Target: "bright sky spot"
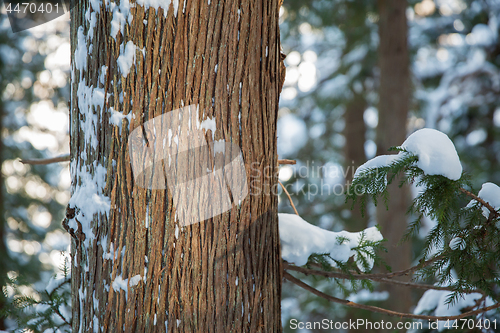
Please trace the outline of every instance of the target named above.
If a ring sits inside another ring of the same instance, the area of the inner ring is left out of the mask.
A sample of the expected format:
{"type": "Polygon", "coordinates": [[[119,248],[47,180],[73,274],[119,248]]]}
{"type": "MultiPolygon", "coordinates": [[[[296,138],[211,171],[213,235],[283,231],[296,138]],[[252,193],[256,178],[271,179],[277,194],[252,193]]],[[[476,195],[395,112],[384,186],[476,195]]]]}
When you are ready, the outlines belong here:
{"type": "Polygon", "coordinates": [[[433,14],[436,8],[434,1],[430,0],[425,0],[421,2],[416,4],[414,8],[415,9],[415,13],[420,16],[427,16],[433,14]]]}
{"type": "Polygon", "coordinates": [[[364,111],[363,118],[366,125],[371,128],[376,128],[378,123],[378,113],[377,109],[373,107],[369,107],[364,111]]]}
{"type": "Polygon", "coordinates": [[[293,175],[293,171],[292,167],[286,165],[279,168],[279,179],[282,181],[288,181],[293,175]]]}
{"type": "Polygon", "coordinates": [[[294,99],[297,95],[297,91],[296,89],[292,87],[284,88],[280,96],[282,98],[285,100],[290,100],[294,99]]]}
{"type": "Polygon", "coordinates": [[[500,127],[500,108],[497,108],[494,113],[493,121],[495,126],[500,127]]]}
{"type": "Polygon", "coordinates": [[[50,70],[53,69],[58,69],[69,70],[70,68],[71,50],[69,42],[62,42],[59,46],[55,52],[51,53],[46,57],[45,62],[45,67],[50,70]]]}
{"type": "Polygon", "coordinates": [[[300,63],[301,59],[301,55],[300,53],[296,51],[292,51],[286,56],[285,60],[286,64],[292,66],[296,66],[300,63]]]}
{"type": "Polygon", "coordinates": [[[300,73],[297,67],[293,66],[289,66],[291,67],[287,67],[286,72],[285,80],[284,85],[292,85],[296,84],[300,76],[300,73]]]}
{"type": "Polygon", "coordinates": [[[316,81],[316,68],[314,64],[310,62],[302,62],[298,67],[300,75],[300,78],[298,82],[298,86],[301,91],[306,92],[308,91],[315,85],[316,81]]]}
{"type": "Polygon", "coordinates": [[[449,52],[445,48],[441,48],[437,50],[436,56],[438,60],[443,62],[447,60],[449,56],[449,52]]]}
{"type": "Polygon", "coordinates": [[[462,31],[465,27],[463,23],[460,19],[456,19],[453,24],[454,28],[458,31],[462,31]]]}
{"type": "Polygon", "coordinates": [[[68,111],[62,112],[54,109],[54,106],[50,100],[45,100],[37,103],[32,104],[30,112],[27,117],[31,123],[35,123],[39,126],[43,128],[47,129],[51,131],[57,131],[68,132],[68,111]]]}

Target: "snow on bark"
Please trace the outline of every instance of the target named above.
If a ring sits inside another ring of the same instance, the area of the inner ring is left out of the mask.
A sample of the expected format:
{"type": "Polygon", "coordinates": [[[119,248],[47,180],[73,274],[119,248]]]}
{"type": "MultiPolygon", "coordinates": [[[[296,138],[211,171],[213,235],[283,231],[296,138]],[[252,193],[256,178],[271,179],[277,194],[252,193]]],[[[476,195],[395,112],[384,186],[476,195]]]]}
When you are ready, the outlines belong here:
{"type": "Polygon", "coordinates": [[[120,54],[117,60],[118,68],[119,66],[120,71],[123,75],[125,78],[129,73],[131,68],[135,61],[136,48],[137,48],[132,41],[128,41],[123,50],[122,48],[123,44],[121,46],[120,54]]]}
{"type": "Polygon", "coordinates": [[[81,225],[81,230],[85,237],[85,244],[88,249],[91,240],[94,239],[93,229],[91,223],[96,214],[102,214],[108,216],[110,208],[110,198],[103,194],[103,190],[105,186],[107,170],[102,166],[98,165],[94,162],[93,168],[95,174],[91,174],[88,166],[83,166],[77,170],[77,174],[80,180],[79,185],[75,189],[69,201],[69,206],[78,208],[74,219],[69,219],[68,226],[74,230],[78,230],[77,220],[81,225]]]}
{"type": "Polygon", "coordinates": [[[178,0],[137,0],[137,3],[145,8],[153,7],[157,12],[159,8],[163,8],[163,13],[166,18],[170,5],[174,6],[173,7],[175,17],[177,17],[179,2],[178,0]]]}

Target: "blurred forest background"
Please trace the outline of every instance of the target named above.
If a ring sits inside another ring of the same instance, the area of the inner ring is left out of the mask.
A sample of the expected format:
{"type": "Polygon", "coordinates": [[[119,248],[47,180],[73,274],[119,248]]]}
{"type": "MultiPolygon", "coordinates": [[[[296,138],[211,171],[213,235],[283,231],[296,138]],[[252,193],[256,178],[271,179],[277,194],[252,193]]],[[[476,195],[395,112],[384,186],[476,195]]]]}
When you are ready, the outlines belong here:
{"type": "MultiPolygon", "coordinates": [[[[286,0],[280,12],[282,48],[286,56],[287,76],[281,97],[278,127],[278,157],[298,160],[297,164],[281,166],[279,178],[289,190],[300,215],[309,222],[332,231],[357,231],[377,223],[385,223],[385,228],[406,227],[405,206],[386,215],[372,205],[365,217],[346,206],[342,192],[357,166],[388,148],[403,143],[393,131],[399,129],[405,136],[422,127],[434,128],[447,133],[455,144],[465,170],[470,174],[476,191],[486,180],[500,185],[500,44],[498,38],[500,30],[500,0],[444,0],[402,1],[405,20],[402,30],[378,29],[387,19],[381,11],[386,1],[349,0],[286,0]],[[405,37],[408,55],[408,98],[381,88],[381,65],[384,42],[397,35],[405,37]],[[390,110],[387,101],[398,97],[404,107],[390,110]]],[[[20,163],[19,158],[46,158],[68,153],[68,110],[70,67],[69,15],[23,32],[12,34],[4,5],[0,9],[0,107],[2,134],[0,153],[2,168],[1,180],[0,255],[0,311],[10,311],[10,318],[0,318],[0,330],[10,330],[16,327],[15,317],[27,323],[35,311],[41,313],[50,309],[45,303],[15,314],[13,304],[16,295],[25,295],[22,301],[30,304],[49,299],[53,291],[53,277],[64,281],[64,270],[70,238],[60,226],[69,197],[70,176],[67,163],[34,166],[20,163]]],[[[351,318],[388,319],[359,310],[353,311],[318,298],[285,281],[283,288],[282,317],[285,332],[291,332],[288,323],[291,318],[306,321],[328,319],[341,322],[351,318]]],[[[412,311],[423,292],[385,290],[377,286],[376,291],[362,290],[347,296],[350,300],[362,303],[397,307],[399,311],[412,311]]],[[[388,246],[387,263],[403,259],[409,266],[416,263],[426,232],[435,222],[426,219],[426,228],[406,246],[407,252],[388,246]]],[[[30,322],[31,330],[43,332],[48,327],[68,328],[69,310],[66,306],[65,311],[42,322],[30,322]]],[[[326,279],[304,278],[307,283],[333,296],[344,297],[349,289],[326,279]]],[[[280,195],[280,212],[294,213],[286,197],[280,195]]],[[[417,189],[408,189],[409,197],[417,189]]]]}

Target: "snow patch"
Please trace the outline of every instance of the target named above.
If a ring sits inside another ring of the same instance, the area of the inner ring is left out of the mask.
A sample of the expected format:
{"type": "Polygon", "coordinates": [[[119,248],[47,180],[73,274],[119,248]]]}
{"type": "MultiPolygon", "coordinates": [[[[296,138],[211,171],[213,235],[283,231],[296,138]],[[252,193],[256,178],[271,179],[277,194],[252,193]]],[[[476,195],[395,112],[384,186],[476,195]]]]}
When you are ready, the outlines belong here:
{"type": "MultiPolygon", "coordinates": [[[[439,131],[432,129],[425,128],[412,133],[400,146],[410,153],[418,157],[416,164],[426,175],[441,175],[452,180],[457,180],[461,177],[462,171],[462,166],[454,145],[447,135],[439,131]]],[[[368,169],[389,166],[400,158],[405,157],[406,152],[401,152],[397,155],[384,155],[378,156],[366,162],[356,170],[354,178],[355,178],[368,169]]]]}
{"type": "Polygon", "coordinates": [[[84,166],[77,171],[76,175],[79,180],[79,185],[76,186],[69,201],[69,206],[77,208],[75,218],[71,219],[68,224],[74,231],[78,230],[78,226],[76,220],[81,224],[82,232],[86,237],[84,242],[88,249],[91,239],[94,239],[93,228],[91,224],[95,214],[103,214],[108,216],[110,209],[110,198],[103,194],[103,190],[106,184],[107,169],[100,165],[97,165],[97,160],[93,164],[93,176],[90,172],[90,166],[84,166]]]}
{"type": "Polygon", "coordinates": [[[205,131],[211,130],[212,132],[212,136],[213,140],[215,138],[216,124],[215,117],[213,118],[209,118],[208,116],[208,118],[202,121],[200,125],[201,128],[207,130],[205,131]]]}
{"type": "Polygon", "coordinates": [[[127,76],[135,60],[136,47],[134,43],[132,41],[128,41],[125,47],[125,49],[121,51],[117,61],[120,71],[123,75],[125,77],[127,76]]]}
{"type": "MultiPolygon", "coordinates": [[[[481,189],[478,194],[478,197],[482,199],[491,205],[497,212],[500,208],[500,187],[493,183],[488,182],[483,184],[481,189]]],[[[487,219],[490,213],[489,209],[482,206],[483,214],[487,219]]],[[[471,200],[467,206],[471,206],[476,200],[471,200]]]]}
{"type": "Polygon", "coordinates": [[[143,278],[139,275],[136,275],[131,278],[130,279],[130,286],[134,286],[138,284],[142,279],[143,278]]]}
{"type": "Polygon", "coordinates": [[[402,145],[406,150],[418,156],[417,166],[422,169],[426,175],[441,175],[452,180],[457,180],[461,177],[462,171],[462,166],[454,145],[447,135],[434,129],[425,128],[415,132],[408,137],[402,145]]]}
{"type": "MultiPolygon", "coordinates": [[[[359,255],[352,249],[358,246],[362,236],[365,241],[380,241],[384,238],[376,227],[367,228],[362,232],[352,233],[344,231],[336,232],[329,231],[310,224],[297,215],[280,213],[278,214],[279,222],[279,230],[282,249],[282,258],[299,266],[306,264],[310,255],[314,253],[329,253],[331,257],[338,261],[345,262],[352,256],[359,255]],[[341,244],[338,240],[339,237],[349,239],[341,244]]],[[[371,266],[374,265],[369,258],[365,258],[371,266]]]]}
{"type": "Polygon", "coordinates": [[[170,5],[174,6],[173,7],[174,13],[174,17],[177,17],[178,11],[179,1],[177,0],[137,0],[136,3],[142,6],[146,9],[150,7],[153,7],[157,12],[159,8],[163,8],[163,13],[165,17],[167,16],[170,5]]]}
{"type": "Polygon", "coordinates": [[[131,8],[135,7],[135,4],[130,4],[129,0],[121,0],[119,6],[115,3],[110,3],[110,8],[112,13],[111,30],[110,34],[115,40],[119,30],[123,36],[124,31],[125,23],[128,21],[129,24],[131,24],[133,17],[130,11],[131,8]]]}
{"type": "Polygon", "coordinates": [[[86,37],[84,33],[84,30],[83,26],[80,26],[77,31],[77,46],[75,50],[74,60],[76,69],[81,71],[87,68],[87,58],[88,54],[87,49],[86,37]]]}
{"type": "Polygon", "coordinates": [[[483,184],[481,189],[478,194],[478,197],[489,203],[492,207],[496,210],[500,209],[500,187],[493,183],[489,182],[483,184]]]}
{"type": "Polygon", "coordinates": [[[127,119],[129,122],[130,124],[132,112],[127,115],[124,115],[123,112],[119,112],[114,110],[113,107],[111,107],[109,108],[111,115],[109,119],[110,123],[119,127],[120,134],[121,134],[122,126],[123,119],[127,119]]]}
{"type": "MultiPolygon", "coordinates": [[[[427,290],[420,299],[414,311],[415,314],[425,314],[429,313],[438,316],[453,316],[460,315],[464,308],[476,305],[476,300],[483,296],[479,293],[472,293],[463,295],[463,297],[458,298],[456,302],[452,304],[446,304],[446,300],[450,295],[450,291],[438,290],[427,290]]],[[[487,297],[484,306],[490,306],[494,304],[494,301],[489,297],[487,297]]],[[[440,321],[438,330],[443,332],[446,321],[440,321]]],[[[450,327],[453,324],[447,323],[450,327]]]]}
{"type": "Polygon", "coordinates": [[[85,138],[85,142],[90,144],[96,150],[98,143],[97,135],[98,117],[96,113],[94,113],[99,105],[101,112],[105,102],[104,93],[104,89],[91,86],[90,87],[85,84],[85,79],[79,82],[77,91],[78,107],[81,114],[84,115],[84,119],[80,121],[80,126],[85,138]]]}
{"type": "MultiPolygon", "coordinates": [[[[397,155],[381,155],[369,160],[356,169],[354,176],[354,178],[355,178],[359,177],[362,173],[367,171],[371,169],[388,166],[401,157],[399,154],[397,155]]],[[[387,177],[386,179],[386,185],[387,183],[387,177]]]]}
{"type": "Polygon", "coordinates": [[[214,141],[214,147],[213,152],[214,156],[218,153],[223,153],[224,155],[225,151],[226,144],[225,140],[221,139],[222,140],[214,141]]]}
{"type": "Polygon", "coordinates": [[[452,250],[464,250],[466,245],[464,240],[460,237],[455,237],[450,241],[449,246],[452,250]]]}
{"type": "Polygon", "coordinates": [[[47,293],[51,294],[54,290],[58,288],[63,284],[66,282],[66,278],[63,277],[65,276],[61,276],[57,275],[59,276],[51,277],[49,281],[46,288],[47,293]]]}
{"type": "Polygon", "coordinates": [[[128,279],[123,279],[121,275],[118,275],[112,283],[112,286],[113,290],[118,292],[118,291],[122,290],[127,291],[128,279]]]}

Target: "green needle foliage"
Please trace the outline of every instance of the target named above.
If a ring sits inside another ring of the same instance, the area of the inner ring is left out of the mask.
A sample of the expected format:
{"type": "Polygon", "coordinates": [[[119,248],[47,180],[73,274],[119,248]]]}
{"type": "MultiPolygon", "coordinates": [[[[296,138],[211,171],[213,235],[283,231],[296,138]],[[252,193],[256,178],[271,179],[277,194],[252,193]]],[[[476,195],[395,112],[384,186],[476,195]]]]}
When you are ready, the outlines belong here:
{"type": "Polygon", "coordinates": [[[500,215],[498,211],[489,211],[479,202],[474,199],[474,192],[465,189],[471,187],[469,178],[464,172],[459,180],[452,180],[440,175],[426,175],[416,164],[418,157],[400,147],[390,148],[399,152],[399,157],[388,165],[364,170],[354,179],[350,187],[355,189],[346,191],[346,201],[351,200],[353,205],[359,200],[364,213],[368,197],[376,204],[381,197],[386,204],[389,199],[386,186],[398,179],[400,187],[406,184],[415,184],[419,191],[407,212],[414,220],[409,226],[403,241],[407,240],[417,233],[425,216],[438,222],[426,237],[421,257],[421,262],[433,259],[432,263],[419,271],[417,275],[420,279],[434,281],[442,285],[450,286],[453,291],[447,301],[453,305],[464,293],[479,290],[496,301],[500,301],[500,293],[498,288],[500,251],[500,215]]]}
{"type": "MultiPolygon", "coordinates": [[[[371,280],[365,279],[356,279],[352,274],[361,274],[365,272],[371,271],[373,266],[383,266],[389,268],[379,254],[382,251],[387,251],[383,244],[386,240],[376,241],[367,240],[363,231],[358,245],[351,249],[356,253],[345,263],[334,258],[328,253],[315,253],[310,256],[306,265],[307,268],[319,267],[324,271],[330,272],[334,271],[343,273],[346,278],[332,278],[335,284],[344,295],[345,298],[352,293],[357,292],[363,289],[367,289],[373,291],[374,288],[371,280]]],[[[348,238],[340,236],[336,238],[339,245],[350,241],[348,238]]]]}
{"type": "Polygon", "coordinates": [[[11,304],[0,312],[0,315],[9,316],[17,321],[17,328],[13,332],[25,332],[27,331],[36,333],[49,332],[61,333],[66,332],[71,332],[71,284],[70,269],[67,259],[61,268],[62,278],[52,281],[50,289],[39,290],[29,294],[22,293],[20,289],[27,284],[20,279],[11,278],[9,282],[9,286],[17,290],[16,295],[13,299],[9,299],[11,304]]]}

